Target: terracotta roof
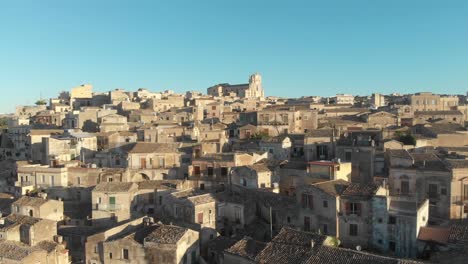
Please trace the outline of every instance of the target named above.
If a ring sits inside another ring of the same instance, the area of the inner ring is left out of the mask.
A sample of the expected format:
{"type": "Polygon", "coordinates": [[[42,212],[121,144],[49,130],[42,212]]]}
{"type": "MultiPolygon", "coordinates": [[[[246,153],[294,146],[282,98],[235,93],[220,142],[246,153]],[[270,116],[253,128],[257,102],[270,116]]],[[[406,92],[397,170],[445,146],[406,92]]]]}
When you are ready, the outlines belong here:
{"type": "Polygon", "coordinates": [[[456,159],[446,159],[445,161],[448,165],[448,167],[453,169],[454,168],[468,168],[468,160],[456,159]]]}
{"type": "Polygon", "coordinates": [[[22,243],[10,241],[2,240],[0,240],[0,259],[11,260],[21,261],[22,260],[36,250],[34,248],[22,243]]]}
{"type": "Polygon", "coordinates": [[[468,242],[468,223],[458,223],[450,226],[450,231],[449,240],[452,242],[468,242]]]}
{"type": "Polygon", "coordinates": [[[232,246],[237,242],[237,240],[229,238],[230,237],[220,236],[212,240],[208,241],[208,248],[213,251],[220,253],[226,250],[232,246]]]}
{"type": "Polygon", "coordinates": [[[187,231],[189,229],[183,227],[168,225],[158,225],[155,229],[144,238],[145,242],[151,242],[163,244],[176,244],[184,235],[187,231]]]}
{"type": "Polygon", "coordinates": [[[326,237],[324,236],[307,232],[299,231],[288,228],[283,228],[279,233],[255,258],[256,262],[265,263],[279,263],[284,264],[291,263],[305,263],[314,253],[314,249],[322,244],[326,237]],[[313,240],[314,244],[311,244],[313,240]]]}
{"type": "Polygon", "coordinates": [[[311,185],[311,187],[314,187],[323,191],[324,192],[334,196],[338,196],[342,194],[343,192],[351,183],[341,179],[336,180],[328,181],[327,181],[311,185]]]}
{"type": "Polygon", "coordinates": [[[13,227],[20,225],[24,225],[31,226],[41,221],[43,219],[20,215],[15,214],[11,214],[4,218],[4,224],[0,226],[0,230],[7,230],[13,227]]]}
{"type": "Polygon", "coordinates": [[[13,203],[14,205],[23,206],[31,206],[33,207],[40,206],[46,203],[47,201],[47,200],[40,197],[33,197],[27,196],[23,196],[13,203]]]}
{"type": "Polygon", "coordinates": [[[344,196],[352,196],[369,197],[374,195],[380,186],[373,184],[362,185],[362,184],[351,183],[345,190],[342,194],[344,196]]]}
{"type": "Polygon", "coordinates": [[[245,238],[240,240],[226,250],[225,252],[245,258],[249,259],[250,260],[255,260],[256,257],[259,252],[265,247],[265,243],[253,240],[254,239],[249,238],[245,238]]]}
{"type": "Polygon", "coordinates": [[[102,182],[95,186],[96,187],[92,190],[94,191],[101,192],[126,192],[130,191],[131,188],[136,185],[135,183],[131,182],[102,182]]]}
{"type": "Polygon", "coordinates": [[[319,246],[313,254],[308,260],[302,263],[315,264],[370,264],[418,264],[424,262],[410,260],[387,257],[349,249],[333,247],[323,246],[319,246]]]}
{"type": "Polygon", "coordinates": [[[430,242],[430,241],[435,242],[446,245],[448,242],[450,233],[450,229],[448,228],[434,227],[421,227],[418,236],[418,240],[430,242]]]}
{"type": "Polygon", "coordinates": [[[333,129],[313,129],[315,130],[311,130],[306,133],[306,137],[332,137],[333,135],[333,129]]]}
{"type": "Polygon", "coordinates": [[[172,143],[153,143],[140,142],[136,143],[130,144],[129,148],[128,153],[174,153],[178,152],[178,145],[180,144],[172,143]]]}
{"type": "Polygon", "coordinates": [[[458,110],[447,110],[445,111],[415,111],[414,114],[415,116],[422,115],[464,115],[458,110]]]}

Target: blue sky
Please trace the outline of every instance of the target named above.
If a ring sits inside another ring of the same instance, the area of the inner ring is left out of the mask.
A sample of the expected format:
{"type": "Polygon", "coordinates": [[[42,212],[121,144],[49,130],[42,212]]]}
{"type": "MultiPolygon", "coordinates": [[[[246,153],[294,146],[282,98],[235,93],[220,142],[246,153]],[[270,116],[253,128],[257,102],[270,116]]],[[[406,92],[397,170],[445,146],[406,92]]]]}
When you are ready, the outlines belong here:
{"type": "Polygon", "coordinates": [[[55,96],[58,92],[83,83],[92,83],[98,92],[119,88],[134,90],[143,87],[156,91],[170,89],[178,91],[193,90],[205,91],[207,87],[220,82],[245,83],[252,72],[262,73],[266,94],[294,97],[305,95],[332,95],[337,93],[369,94],[375,91],[384,93],[430,91],[441,93],[465,93],[468,89],[468,1],[392,0],[347,0],[299,1],[221,0],[121,1],[93,0],[67,1],[29,0],[0,1],[0,113],[13,111],[16,104],[32,104],[41,94],[45,97],[55,96]]]}

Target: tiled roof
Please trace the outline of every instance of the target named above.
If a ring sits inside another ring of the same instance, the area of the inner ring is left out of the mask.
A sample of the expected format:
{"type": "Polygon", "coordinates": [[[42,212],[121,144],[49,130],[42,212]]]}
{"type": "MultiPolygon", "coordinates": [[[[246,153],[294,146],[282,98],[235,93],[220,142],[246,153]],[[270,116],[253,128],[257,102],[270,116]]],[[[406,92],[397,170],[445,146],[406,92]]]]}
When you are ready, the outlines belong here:
{"type": "Polygon", "coordinates": [[[254,239],[249,238],[245,238],[240,240],[226,250],[225,252],[245,258],[249,259],[250,260],[255,260],[256,257],[259,252],[265,247],[265,243],[253,240],[254,239]]]}
{"type": "Polygon", "coordinates": [[[31,226],[41,221],[41,219],[39,218],[14,214],[11,214],[4,218],[4,224],[0,226],[0,231],[7,230],[13,227],[20,225],[26,225],[31,226]]]}
{"type": "Polygon", "coordinates": [[[412,156],[409,154],[407,150],[401,149],[388,149],[386,152],[388,153],[390,157],[400,158],[405,159],[412,160],[412,156]]]}
{"type": "Polygon", "coordinates": [[[31,206],[33,207],[40,206],[46,203],[47,201],[47,200],[40,197],[33,197],[27,196],[23,196],[13,203],[14,205],[23,206],[31,206]]]}
{"type": "Polygon", "coordinates": [[[447,110],[445,111],[415,111],[414,114],[415,116],[422,115],[464,115],[458,110],[447,110]]]}
{"type": "Polygon", "coordinates": [[[262,162],[251,165],[247,165],[246,167],[257,172],[267,172],[272,171],[272,167],[271,169],[266,163],[262,162]]]}
{"type": "Polygon", "coordinates": [[[178,152],[178,148],[179,144],[173,143],[155,143],[139,142],[137,143],[130,144],[130,146],[128,152],[129,153],[174,153],[178,152]]]}
{"type": "Polygon", "coordinates": [[[158,225],[155,229],[144,238],[145,242],[151,242],[163,244],[174,244],[178,242],[183,236],[187,231],[189,229],[183,227],[168,225],[158,225]]]}
{"type": "Polygon", "coordinates": [[[22,260],[29,255],[34,251],[34,248],[22,243],[10,241],[2,240],[0,240],[0,259],[13,260],[20,261],[22,260]]]}
{"type": "Polygon", "coordinates": [[[449,168],[468,168],[468,160],[458,159],[446,159],[445,161],[448,165],[449,168]]]}
{"type": "Polygon", "coordinates": [[[351,183],[341,179],[336,180],[328,181],[327,181],[311,185],[311,187],[314,187],[319,189],[326,193],[327,193],[334,196],[338,196],[342,194],[343,192],[351,183]]]}
{"type": "Polygon", "coordinates": [[[344,191],[342,194],[344,196],[352,196],[369,197],[375,194],[379,187],[378,185],[372,184],[363,185],[361,184],[351,183],[344,191]]]}
{"type": "Polygon", "coordinates": [[[136,183],[130,182],[102,182],[95,186],[95,189],[94,187],[93,191],[102,192],[126,192],[130,190],[134,185],[136,183]]]}
{"type": "Polygon", "coordinates": [[[448,240],[449,240],[450,230],[449,228],[433,227],[421,227],[418,236],[418,240],[430,242],[430,241],[437,242],[441,244],[447,244],[448,240]]]}
{"type": "Polygon", "coordinates": [[[237,242],[237,240],[229,238],[230,237],[220,236],[208,242],[208,248],[211,250],[219,253],[224,251],[231,247],[232,246],[237,242]]]}
{"type": "Polygon", "coordinates": [[[206,194],[200,195],[188,197],[187,199],[193,203],[195,205],[203,204],[208,203],[214,202],[216,201],[212,194],[210,193],[206,194]]]}
{"type": "Polygon", "coordinates": [[[400,259],[382,256],[354,250],[334,247],[323,246],[319,246],[308,260],[307,260],[302,263],[313,264],[418,264],[424,262],[410,260],[400,259]]]}
{"type": "Polygon", "coordinates": [[[450,226],[450,231],[449,240],[452,242],[468,242],[468,224],[466,223],[458,223],[450,226]]]}
{"type": "Polygon", "coordinates": [[[313,129],[315,130],[311,130],[306,133],[306,137],[329,137],[333,136],[333,129],[313,129]]]}
{"type": "Polygon", "coordinates": [[[280,232],[256,257],[256,262],[265,263],[278,263],[285,264],[289,263],[293,264],[300,263],[304,263],[313,255],[314,249],[322,244],[326,237],[324,236],[307,232],[299,231],[288,228],[283,228],[280,232]]]}

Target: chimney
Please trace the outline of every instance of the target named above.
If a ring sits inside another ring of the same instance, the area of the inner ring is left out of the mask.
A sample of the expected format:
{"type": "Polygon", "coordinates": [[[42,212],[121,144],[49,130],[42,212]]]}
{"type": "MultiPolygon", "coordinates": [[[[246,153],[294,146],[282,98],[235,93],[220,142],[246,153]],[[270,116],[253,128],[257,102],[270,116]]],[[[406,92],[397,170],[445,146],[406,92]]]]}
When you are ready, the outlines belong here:
{"type": "Polygon", "coordinates": [[[55,235],[57,236],[54,236],[54,241],[59,244],[62,244],[63,242],[63,237],[59,235],[55,235]]]}
{"type": "Polygon", "coordinates": [[[45,200],[47,200],[47,193],[43,192],[41,192],[37,195],[39,195],[39,197],[45,200]]]}

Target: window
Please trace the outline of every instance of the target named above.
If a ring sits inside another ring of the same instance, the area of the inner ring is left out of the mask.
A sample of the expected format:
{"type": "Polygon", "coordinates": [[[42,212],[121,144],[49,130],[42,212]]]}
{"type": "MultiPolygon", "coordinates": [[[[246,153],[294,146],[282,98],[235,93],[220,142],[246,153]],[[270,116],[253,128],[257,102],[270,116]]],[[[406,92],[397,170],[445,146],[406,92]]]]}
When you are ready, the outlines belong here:
{"type": "Polygon", "coordinates": [[[429,184],[428,187],[428,194],[429,198],[437,198],[438,194],[438,189],[436,184],[429,184]]]}
{"type": "Polygon", "coordinates": [[[204,190],[205,188],[205,184],[201,183],[203,184],[200,184],[200,190],[204,190]]]}
{"type": "Polygon", "coordinates": [[[463,200],[466,200],[464,201],[468,200],[468,184],[464,184],[463,187],[463,200]]]}
{"type": "Polygon", "coordinates": [[[389,250],[393,252],[395,252],[396,248],[396,243],[393,241],[389,241],[389,250]]]}
{"type": "Polygon", "coordinates": [[[353,214],[360,216],[361,214],[361,204],[359,203],[351,202],[347,202],[346,205],[346,211],[348,215],[353,214]]]}
{"type": "Polygon", "coordinates": [[[324,208],[328,208],[328,201],[326,200],[323,201],[323,206],[324,208]]]}
{"type": "Polygon", "coordinates": [[[235,207],[235,213],[234,211],[235,215],[235,221],[239,223],[241,222],[241,208],[235,207]]]}
{"type": "Polygon", "coordinates": [[[351,161],[351,151],[345,151],[345,161],[351,161]]]}
{"type": "Polygon", "coordinates": [[[265,188],[265,186],[266,188],[265,183],[261,183],[261,188],[265,188]]]}
{"type": "Polygon", "coordinates": [[[194,166],[194,175],[199,176],[200,174],[200,166],[194,166]]]}
{"type": "Polygon", "coordinates": [[[324,235],[328,234],[328,226],[329,225],[325,224],[323,226],[323,234],[326,234],[324,235]]]}
{"type": "Polygon", "coordinates": [[[303,208],[306,208],[313,209],[313,196],[309,194],[302,194],[301,199],[301,203],[303,208]]]}
{"type": "Polygon", "coordinates": [[[221,176],[227,176],[228,174],[228,168],[226,167],[221,167],[221,176]]]}
{"type": "Polygon", "coordinates": [[[163,197],[161,196],[159,196],[159,205],[163,205],[162,204],[163,197]]]}
{"type": "Polygon", "coordinates": [[[129,253],[128,249],[123,249],[122,252],[122,258],[128,260],[129,258],[129,253]]]}
{"type": "Polygon", "coordinates": [[[349,235],[352,236],[357,236],[358,234],[358,225],[356,224],[350,224],[349,227],[349,235]]]}
{"type": "Polygon", "coordinates": [[[394,216],[389,216],[388,224],[394,225],[395,223],[396,225],[396,217],[394,216]]]}
{"type": "Polygon", "coordinates": [[[94,253],[98,253],[98,247],[96,244],[94,248],[94,253]]]}
{"type": "Polygon", "coordinates": [[[109,258],[112,259],[112,252],[109,253],[109,258]]]}
{"type": "Polygon", "coordinates": [[[310,231],[310,217],[305,216],[304,219],[304,231],[310,231]]]}
{"type": "Polygon", "coordinates": [[[290,216],[287,216],[287,223],[290,223],[291,221],[291,220],[290,216]]]}
{"type": "Polygon", "coordinates": [[[197,214],[197,223],[199,224],[203,224],[204,220],[203,222],[203,212],[201,212],[197,214]]]}
{"type": "Polygon", "coordinates": [[[441,195],[445,195],[443,196],[447,195],[447,189],[445,188],[441,188],[441,195]]]}
{"type": "Polygon", "coordinates": [[[213,176],[214,172],[214,171],[213,167],[209,167],[207,168],[208,176],[213,176]]]}
{"type": "Polygon", "coordinates": [[[464,213],[467,214],[468,212],[468,205],[464,205],[464,213]]]}
{"type": "Polygon", "coordinates": [[[404,194],[409,194],[409,181],[401,181],[401,193],[404,194]]]}
{"type": "Polygon", "coordinates": [[[81,178],[79,177],[77,177],[77,184],[80,185],[81,185],[81,178]]]}

